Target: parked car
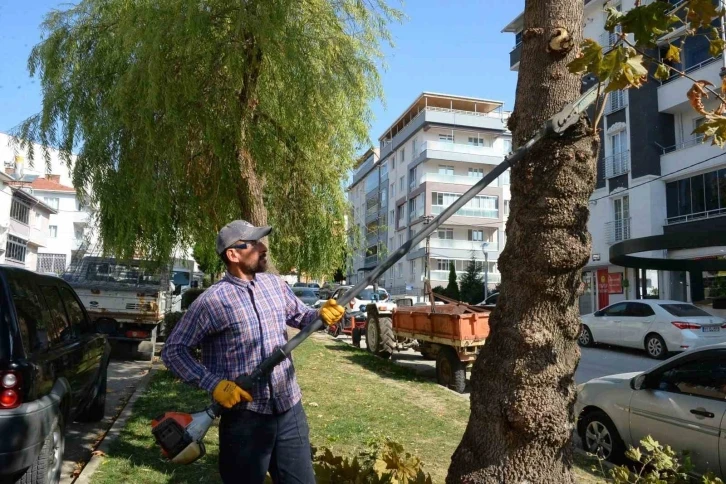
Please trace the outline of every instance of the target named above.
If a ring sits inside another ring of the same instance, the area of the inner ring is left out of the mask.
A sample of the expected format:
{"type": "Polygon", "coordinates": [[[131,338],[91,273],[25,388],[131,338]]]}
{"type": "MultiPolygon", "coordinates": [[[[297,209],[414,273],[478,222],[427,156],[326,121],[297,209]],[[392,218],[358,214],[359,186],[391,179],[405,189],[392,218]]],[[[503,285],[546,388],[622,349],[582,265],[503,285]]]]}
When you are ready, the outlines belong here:
{"type": "Polygon", "coordinates": [[[305,304],[309,306],[314,306],[319,299],[318,295],[314,289],[305,287],[293,287],[293,292],[297,298],[301,300],[305,304]]]}
{"type": "Polygon", "coordinates": [[[726,431],[726,344],[718,344],[687,351],[668,360],[643,373],[630,373],[607,376],[579,385],[575,409],[578,418],[577,430],[587,451],[614,462],[621,461],[628,446],[637,446],[642,439],[649,435],[662,444],[669,445],[676,451],[689,451],[697,473],[711,471],[726,478],[726,448],[719,442],[726,431]]]}
{"type": "Polygon", "coordinates": [[[582,316],[582,327],[578,342],[583,346],[589,346],[598,343],[645,349],[648,355],[656,359],[665,359],[669,352],[677,352],[712,344],[726,342],[726,320],[710,314],[692,304],[676,301],[651,299],[618,302],[592,314],[582,316]]]}
{"type": "Polygon", "coordinates": [[[493,310],[497,303],[499,295],[499,293],[498,292],[488,296],[485,300],[477,304],[477,306],[479,306],[484,307],[488,309],[493,310]]]}
{"type": "MultiPolygon", "coordinates": [[[[347,312],[361,311],[365,313],[367,305],[375,302],[378,306],[379,303],[388,303],[392,307],[396,304],[388,300],[391,298],[385,289],[381,288],[378,289],[377,294],[374,290],[373,286],[371,285],[362,290],[356,297],[351,300],[346,308],[347,312]]],[[[332,298],[338,300],[353,286],[340,286],[333,294],[332,298]]],[[[387,304],[381,305],[385,308],[387,304]]]]}
{"type": "Polygon", "coordinates": [[[66,426],[74,420],[97,421],[102,419],[105,411],[107,368],[110,352],[110,346],[105,336],[97,332],[75,291],[61,278],[43,275],[21,269],[0,266],[0,437],[0,481],[47,484],[59,482],[64,447],[66,426]]]}
{"type": "Polygon", "coordinates": [[[292,285],[293,288],[298,287],[304,287],[304,288],[308,287],[307,283],[301,282],[297,282],[292,285]]]}
{"type": "Polygon", "coordinates": [[[320,289],[320,285],[317,283],[309,283],[308,282],[307,287],[311,288],[320,289]]]}

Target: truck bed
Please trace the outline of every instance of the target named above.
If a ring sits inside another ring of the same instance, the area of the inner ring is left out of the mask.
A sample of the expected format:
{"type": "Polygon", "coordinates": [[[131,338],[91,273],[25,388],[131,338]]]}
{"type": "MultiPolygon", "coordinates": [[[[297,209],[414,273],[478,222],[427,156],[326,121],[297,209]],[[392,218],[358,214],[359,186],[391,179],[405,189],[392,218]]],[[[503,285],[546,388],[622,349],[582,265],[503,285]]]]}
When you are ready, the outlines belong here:
{"type": "Polygon", "coordinates": [[[489,311],[473,312],[463,305],[447,304],[445,305],[438,305],[432,310],[431,306],[398,307],[394,310],[392,321],[394,332],[399,336],[425,341],[459,347],[479,346],[484,344],[489,334],[489,311]]]}

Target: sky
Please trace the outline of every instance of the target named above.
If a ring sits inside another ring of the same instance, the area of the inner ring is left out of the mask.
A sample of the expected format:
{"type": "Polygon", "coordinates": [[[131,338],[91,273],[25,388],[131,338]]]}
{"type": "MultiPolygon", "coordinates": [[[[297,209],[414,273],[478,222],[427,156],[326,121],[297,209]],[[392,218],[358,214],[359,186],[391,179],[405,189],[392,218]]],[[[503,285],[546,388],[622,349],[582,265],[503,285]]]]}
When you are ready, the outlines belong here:
{"type": "MultiPolygon", "coordinates": [[[[509,53],[514,46],[514,34],[501,33],[502,28],[523,10],[524,0],[409,0],[401,7],[408,18],[403,23],[391,26],[395,47],[385,49],[387,67],[381,74],[386,103],[374,102],[372,106],[375,117],[370,130],[371,141],[376,146],[380,135],[413,101],[423,91],[478,97],[503,101],[506,109],[512,110],[516,85],[516,73],[509,71],[509,53]]],[[[40,41],[40,25],[45,14],[51,10],[68,4],[68,0],[0,0],[0,131],[7,132],[29,116],[40,111],[41,94],[37,79],[30,78],[27,69],[27,59],[32,47],[40,41]]]]}

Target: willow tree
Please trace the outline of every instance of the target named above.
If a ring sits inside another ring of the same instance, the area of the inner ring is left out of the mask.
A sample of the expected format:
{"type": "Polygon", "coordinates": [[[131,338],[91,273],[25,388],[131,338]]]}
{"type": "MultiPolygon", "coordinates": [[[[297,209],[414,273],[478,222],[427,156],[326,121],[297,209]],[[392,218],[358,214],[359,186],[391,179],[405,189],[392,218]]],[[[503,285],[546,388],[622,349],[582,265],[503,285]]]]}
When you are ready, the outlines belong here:
{"type": "Polygon", "coordinates": [[[601,46],[593,40],[582,38],[583,0],[525,0],[521,58],[514,111],[509,121],[515,145],[522,145],[538,132],[544,122],[581,94],[583,74],[595,79],[602,94],[591,114],[560,136],[541,139],[511,170],[511,210],[507,225],[507,244],[499,260],[502,277],[500,297],[490,319],[491,333],[472,371],[471,415],[463,438],[452,459],[447,483],[574,483],[572,435],[575,421],[573,406],[576,396],[574,377],[580,354],[576,341],[581,328],[577,302],[582,289],[581,272],[590,255],[590,237],[587,232],[588,202],[596,182],[596,156],[600,143],[599,122],[609,91],[638,88],[652,76],[660,80],[673,76],[687,77],[695,83],[684,95],[706,121],[694,131],[722,147],[726,144],[726,79],[718,90],[709,82],[693,78],[678,67],[683,43],[673,42],[692,35],[708,36],[712,56],[722,55],[725,45],[723,28],[717,25],[725,12],[711,0],[686,0],[673,5],[667,0],[635,3],[636,7],[624,14],[609,6],[606,29],[617,34],[615,45],[601,46]],[[671,40],[662,58],[656,51],[664,35],[671,40]],[[709,95],[717,102],[708,110],[705,99],[709,95]]]}
{"type": "Polygon", "coordinates": [[[387,25],[401,16],[381,0],[108,0],[82,0],[77,6],[48,14],[43,24],[44,40],[32,50],[29,60],[30,74],[40,78],[43,92],[42,111],[19,126],[18,139],[60,147],[69,166],[71,150],[78,151],[72,171],[75,187],[99,208],[100,233],[105,250],[127,257],[138,253],[155,260],[165,260],[175,248],[213,239],[211,235],[230,220],[241,217],[256,225],[271,224],[275,229],[271,236],[274,260],[279,270],[294,267],[315,275],[333,272],[343,260],[345,200],[342,185],[359,147],[366,142],[371,115],[368,102],[381,96],[378,68],[381,44],[390,41],[387,25]]]}

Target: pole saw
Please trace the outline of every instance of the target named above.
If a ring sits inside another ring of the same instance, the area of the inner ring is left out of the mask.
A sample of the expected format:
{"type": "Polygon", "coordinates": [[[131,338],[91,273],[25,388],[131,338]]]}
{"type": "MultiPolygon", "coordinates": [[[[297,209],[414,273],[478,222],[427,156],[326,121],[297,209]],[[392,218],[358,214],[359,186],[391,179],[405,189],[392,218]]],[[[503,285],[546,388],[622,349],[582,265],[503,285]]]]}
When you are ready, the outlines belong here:
{"type": "MultiPolygon", "coordinates": [[[[346,306],[352,299],[404,256],[498,177],[507,169],[522,159],[540,139],[555,135],[560,135],[577,123],[583,113],[598,98],[598,88],[594,86],[573,102],[568,104],[558,113],[546,121],[544,125],[532,139],[512,153],[427,225],[369,273],[365,279],[347,291],[337,302],[342,306],[346,306]]],[[[182,464],[190,464],[205,455],[204,437],[214,421],[220,414],[223,409],[216,401],[203,410],[192,414],[168,412],[152,420],[152,432],[165,457],[175,463],[182,464]]],[[[251,374],[238,376],[234,383],[249,393],[255,384],[268,376],[276,366],[286,359],[296,347],[313,333],[322,328],[323,322],[319,318],[303,329],[283,346],[278,348],[259,365],[251,374]]]]}

